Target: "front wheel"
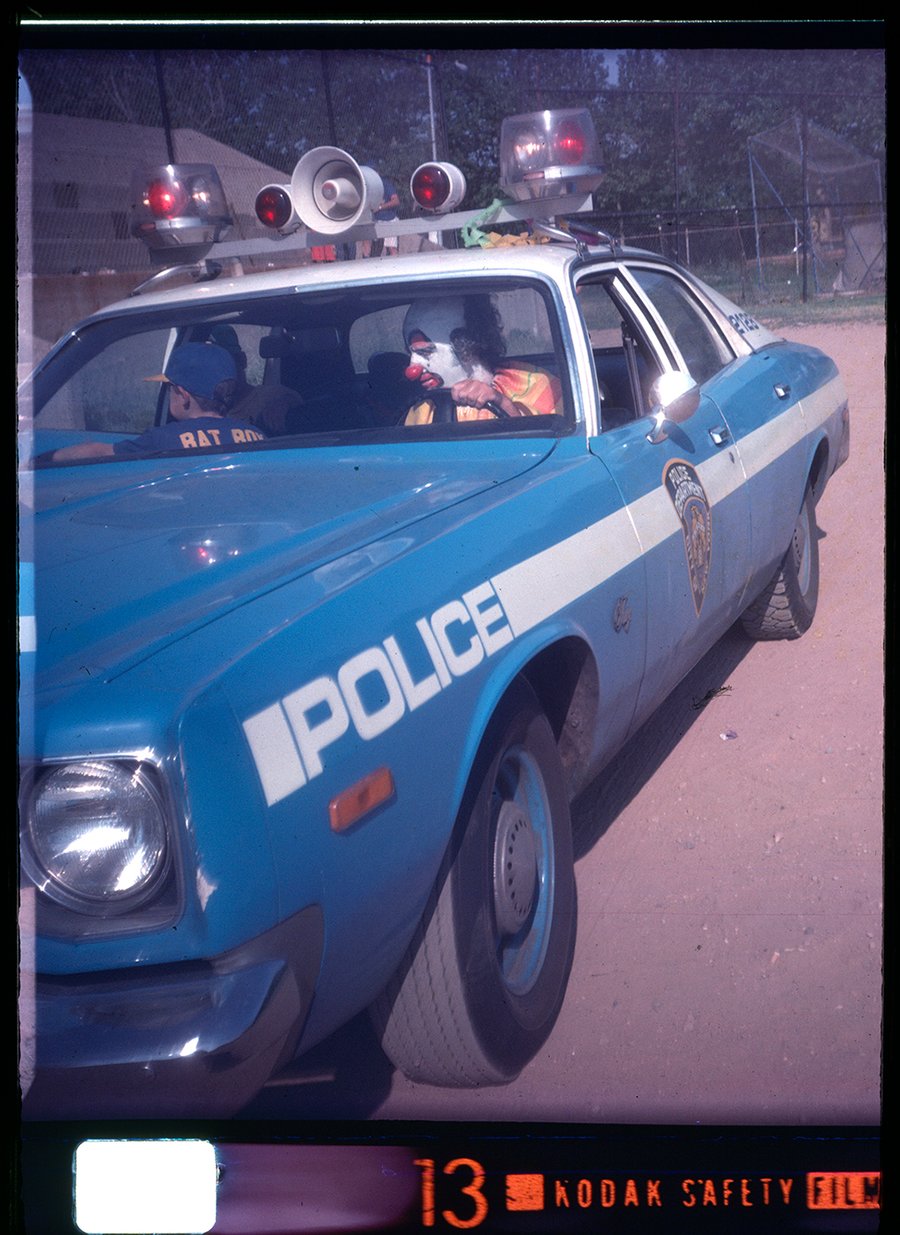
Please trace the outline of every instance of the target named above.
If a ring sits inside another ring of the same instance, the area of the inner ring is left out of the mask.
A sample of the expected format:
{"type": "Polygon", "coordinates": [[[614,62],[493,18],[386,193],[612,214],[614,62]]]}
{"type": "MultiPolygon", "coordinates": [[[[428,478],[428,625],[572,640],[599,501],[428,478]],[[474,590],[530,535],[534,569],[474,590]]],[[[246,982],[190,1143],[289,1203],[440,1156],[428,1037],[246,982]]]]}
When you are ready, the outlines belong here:
{"type": "Polygon", "coordinates": [[[412,1080],[456,1087],[506,1083],[514,1079],[549,1037],[563,1000],[574,953],[576,908],[571,826],[565,783],[553,733],[529,686],[517,682],[498,709],[481,746],[451,846],[427,910],[398,973],[371,1010],[387,1057],[412,1080]]]}
{"type": "Polygon", "coordinates": [[[783,558],[768,585],[743,614],[741,620],[746,633],[756,640],[795,639],[805,633],[812,624],[817,605],[819,585],[819,552],[814,500],[811,488],[807,488],[791,541],[783,558]]]}

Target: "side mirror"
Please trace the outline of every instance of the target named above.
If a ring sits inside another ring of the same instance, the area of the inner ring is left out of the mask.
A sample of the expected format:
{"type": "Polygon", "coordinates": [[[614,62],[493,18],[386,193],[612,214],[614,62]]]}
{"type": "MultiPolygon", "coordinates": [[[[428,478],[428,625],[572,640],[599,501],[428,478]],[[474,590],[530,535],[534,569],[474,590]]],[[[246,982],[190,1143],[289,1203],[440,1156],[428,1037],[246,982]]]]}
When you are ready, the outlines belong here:
{"type": "Polygon", "coordinates": [[[666,423],[682,423],[691,417],[696,411],[700,402],[700,389],[687,372],[673,371],[662,374],[651,387],[652,415],[654,422],[654,427],[648,435],[648,440],[655,443],[664,440],[668,435],[666,423]]]}

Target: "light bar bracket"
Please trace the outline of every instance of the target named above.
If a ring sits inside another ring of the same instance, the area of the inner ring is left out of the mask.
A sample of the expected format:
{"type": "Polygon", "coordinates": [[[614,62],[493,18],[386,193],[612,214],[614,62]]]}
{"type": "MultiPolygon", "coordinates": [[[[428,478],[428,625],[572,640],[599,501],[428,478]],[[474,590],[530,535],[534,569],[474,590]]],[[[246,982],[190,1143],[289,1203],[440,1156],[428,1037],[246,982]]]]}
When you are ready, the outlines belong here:
{"type": "MultiPolygon", "coordinates": [[[[413,218],[388,221],[359,223],[338,234],[323,234],[301,227],[286,235],[216,243],[210,247],[207,256],[220,260],[269,254],[282,254],[288,251],[321,245],[353,242],[393,236],[459,230],[476,219],[483,219],[483,211],[469,210],[442,215],[417,216],[413,218]]],[[[558,198],[504,203],[491,218],[492,223],[522,222],[586,212],[592,208],[591,193],[562,195],[558,198]]]]}
{"type": "MultiPolygon", "coordinates": [[[[436,232],[461,230],[468,224],[529,222],[539,231],[542,224],[556,217],[582,214],[592,209],[591,192],[564,195],[554,199],[504,202],[492,214],[484,210],[472,210],[442,215],[432,215],[381,222],[359,223],[338,234],[323,234],[301,227],[285,234],[211,244],[194,263],[181,262],[161,269],[140,284],[130,295],[136,295],[163,280],[180,273],[190,273],[195,280],[203,281],[217,277],[225,261],[261,256],[275,257],[316,246],[353,242],[400,235],[425,235],[436,232]]],[[[553,234],[582,249],[579,236],[566,233],[563,229],[554,228],[553,234]]]]}

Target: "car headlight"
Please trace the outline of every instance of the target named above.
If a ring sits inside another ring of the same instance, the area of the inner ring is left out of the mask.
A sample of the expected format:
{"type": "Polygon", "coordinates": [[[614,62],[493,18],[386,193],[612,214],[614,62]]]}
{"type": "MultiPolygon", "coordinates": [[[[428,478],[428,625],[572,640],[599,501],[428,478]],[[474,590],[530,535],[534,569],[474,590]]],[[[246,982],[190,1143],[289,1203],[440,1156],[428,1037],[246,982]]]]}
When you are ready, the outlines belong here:
{"type": "Polygon", "coordinates": [[[146,770],[138,765],[95,760],[60,765],[51,769],[34,784],[25,813],[25,841],[22,852],[26,872],[47,896],[67,907],[85,912],[114,914],[127,911],[151,894],[166,870],[168,857],[167,830],[162,799],[146,770]]]}

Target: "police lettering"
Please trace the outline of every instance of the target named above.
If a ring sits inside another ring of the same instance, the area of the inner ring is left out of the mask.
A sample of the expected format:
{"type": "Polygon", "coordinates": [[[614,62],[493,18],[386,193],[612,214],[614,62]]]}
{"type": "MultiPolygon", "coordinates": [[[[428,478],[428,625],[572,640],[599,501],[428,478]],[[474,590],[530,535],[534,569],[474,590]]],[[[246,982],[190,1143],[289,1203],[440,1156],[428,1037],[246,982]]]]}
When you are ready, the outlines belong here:
{"type": "Polygon", "coordinates": [[[401,637],[390,635],[381,643],[364,649],[347,659],[334,674],[315,678],[244,721],[244,728],[270,806],[323,772],[326,750],[352,730],[364,741],[372,741],[514,639],[512,629],[491,583],[485,582],[438,608],[430,617],[421,617],[401,637]]]}
{"type": "Polygon", "coordinates": [[[728,321],[738,333],[743,334],[759,329],[759,323],[752,317],[745,313],[728,314],[728,321]]]}

